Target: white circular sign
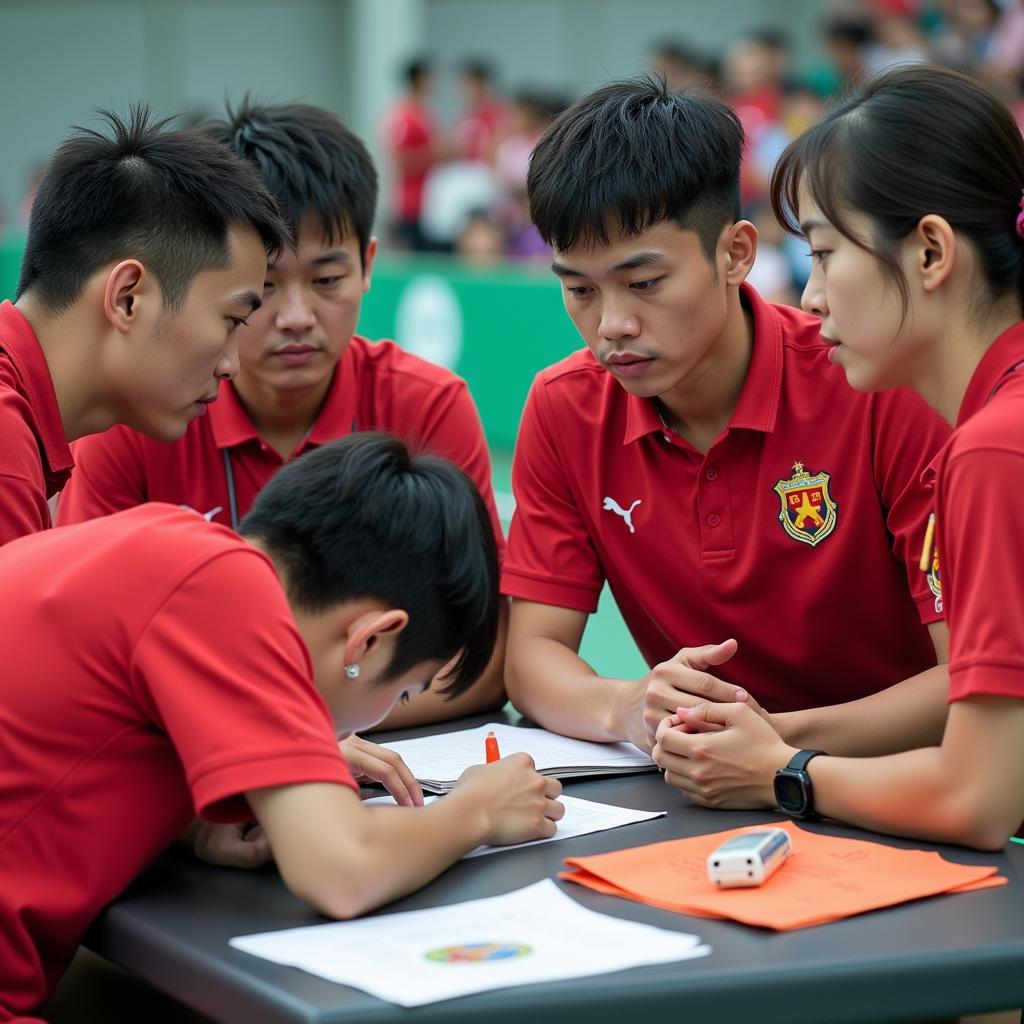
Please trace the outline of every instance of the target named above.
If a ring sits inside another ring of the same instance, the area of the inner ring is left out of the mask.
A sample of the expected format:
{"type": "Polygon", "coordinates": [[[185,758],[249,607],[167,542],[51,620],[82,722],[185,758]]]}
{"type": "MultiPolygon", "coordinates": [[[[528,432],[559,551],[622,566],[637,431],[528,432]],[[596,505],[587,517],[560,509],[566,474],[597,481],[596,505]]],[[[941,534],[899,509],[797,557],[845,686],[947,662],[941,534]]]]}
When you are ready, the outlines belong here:
{"type": "Polygon", "coordinates": [[[448,281],[438,275],[421,275],[412,279],[401,294],[396,311],[396,339],[403,348],[424,359],[449,369],[455,369],[461,356],[463,339],[463,318],[457,295],[448,281]]]}

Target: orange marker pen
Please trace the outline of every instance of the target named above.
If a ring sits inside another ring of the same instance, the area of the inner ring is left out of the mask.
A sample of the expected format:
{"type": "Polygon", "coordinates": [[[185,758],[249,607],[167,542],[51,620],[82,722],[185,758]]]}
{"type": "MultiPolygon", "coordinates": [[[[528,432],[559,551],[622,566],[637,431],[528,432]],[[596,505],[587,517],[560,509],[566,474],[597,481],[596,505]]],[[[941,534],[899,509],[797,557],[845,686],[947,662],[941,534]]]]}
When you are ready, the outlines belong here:
{"type": "Polygon", "coordinates": [[[491,763],[500,759],[500,753],[497,739],[493,731],[489,731],[485,739],[485,757],[486,763],[491,763]]]}

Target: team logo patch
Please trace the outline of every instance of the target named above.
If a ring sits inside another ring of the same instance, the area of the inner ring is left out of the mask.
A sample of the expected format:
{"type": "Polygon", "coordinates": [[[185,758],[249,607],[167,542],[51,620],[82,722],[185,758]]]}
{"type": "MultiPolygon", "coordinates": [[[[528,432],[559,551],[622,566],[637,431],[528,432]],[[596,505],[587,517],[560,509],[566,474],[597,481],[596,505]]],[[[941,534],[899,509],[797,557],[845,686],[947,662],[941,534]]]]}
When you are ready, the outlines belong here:
{"type": "Polygon", "coordinates": [[[812,475],[800,460],[793,464],[793,475],[788,479],[780,479],[773,487],[780,500],[779,520],[788,535],[799,542],[815,546],[832,533],[837,522],[837,506],[829,493],[830,473],[822,472],[812,475]]]}

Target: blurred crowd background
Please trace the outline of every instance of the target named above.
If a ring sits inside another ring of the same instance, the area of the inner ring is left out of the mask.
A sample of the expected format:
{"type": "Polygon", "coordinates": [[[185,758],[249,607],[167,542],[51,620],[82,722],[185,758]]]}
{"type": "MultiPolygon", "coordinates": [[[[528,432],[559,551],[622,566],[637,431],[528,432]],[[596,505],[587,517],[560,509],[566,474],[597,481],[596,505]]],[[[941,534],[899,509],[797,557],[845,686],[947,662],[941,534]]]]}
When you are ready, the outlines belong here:
{"type": "Polygon", "coordinates": [[[803,246],[781,235],[766,206],[766,187],[772,166],[787,142],[819,118],[829,101],[866,76],[899,63],[936,60],[986,79],[1024,121],[1024,0],[468,0],[183,0],[172,6],[157,0],[2,0],[0,18],[6,53],[0,72],[7,98],[6,144],[0,157],[0,227],[9,236],[23,232],[45,158],[73,123],[87,123],[94,109],[146,98],[161,112],[193,119],[221,111],[224,99],[305,100],[332,108],[366,139],[381,168],[383,188],[377,223],[386,253],[448,254],[470,265],[545,264],[550,255],[529,222],[524,189],[530,151],[550,120],[582,93],[609,79],[643,72],[664,75],[672,86],[700,85],[725,97],[735,108],[748,134],[743,177],[744,213],[758,225],[762,241],[753,281],[767,298],[795,302],[807,269],[803,246]]]}

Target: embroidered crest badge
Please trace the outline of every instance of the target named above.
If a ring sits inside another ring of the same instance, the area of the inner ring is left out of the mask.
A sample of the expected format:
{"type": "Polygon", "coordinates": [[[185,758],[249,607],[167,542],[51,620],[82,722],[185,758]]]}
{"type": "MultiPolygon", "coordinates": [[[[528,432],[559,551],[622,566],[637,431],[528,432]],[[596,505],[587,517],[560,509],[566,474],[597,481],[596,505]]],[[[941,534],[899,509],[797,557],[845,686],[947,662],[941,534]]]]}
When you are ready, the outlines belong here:
{"type": "Polygon", "coordinates": [[[837,506],[829,493],[830,473],[822,472],[813,475],[807,471],[800,460],[793,464],[793,474],[791,478],[778,480],[773,488],[779,497],[781,506],[779,520],[788,535],[799,542],[815,546],[831,534],[835,527],[837,519],[837,506]]]}

